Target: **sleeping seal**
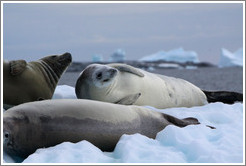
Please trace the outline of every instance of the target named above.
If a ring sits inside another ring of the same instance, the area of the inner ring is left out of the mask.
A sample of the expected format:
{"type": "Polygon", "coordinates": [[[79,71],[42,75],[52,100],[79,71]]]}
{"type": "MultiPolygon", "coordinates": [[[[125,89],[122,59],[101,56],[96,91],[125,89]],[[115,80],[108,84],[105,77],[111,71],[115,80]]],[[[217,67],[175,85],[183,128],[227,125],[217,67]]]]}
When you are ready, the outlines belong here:
{"type": "Polygon", "coordinates": [[[3,98],[4,108],[6,109],[12,106],[27,102],[41,100],[46,99],[50,99],[52,96],[56,87],[60,77],[66,69],[71,62],[72,58],[70,53],[65,53],[62,55],[54,55],[45,57],[36,61],[33,61],[28,63],[24,60],[4,61],[3,64],[3,98]]]}
{"type": "Polygon", "coordinates": [[[35,152],[35,149],[53,146],[66,141],[75,143],[83,140],[87,140],[99,148],[103,151],[112,151],[123,134],[130,134],[139,133],[151,138],[155,138],[157,133],[163,129],[168,125],[172,124],[181,127],[192,124],[199,124],[198,120],[194,118],[179,119],[169,115],[154,111],[148,108],[137,106],[128,106],[97,101],[78,99],[61,99],[57,100],[47,100],[25,103],[11,108],[3,113],[3,146],[5,152],[11,155],[16,155],[24,158],[35,152]]]}
{"type": "Polygon", "coordinates": [[[192,84],[184,80],[176,78],[159,75],[147,72],[140,69],[135,68],[131,66],[123,64],[111,64],[107,65],[93,64],[85,68],[81,73],[76,83],[76,94],[78,98],[85,99],[89,99],[122,104],[128,105],[132,104],[137,105],[149,105],[158,108],[181,107],[187,107],[198,106],[206,104],[207,100],[205,95],[199,88],[192,84]]]}
{"type": "Polygon", "coordinates": [[[216,92],[203,91],[199,88],[186,80],[147,72],[137,68],[124,64],[115,63],[106,65],[94,64],[87,66],[81,73],[77,80],[75,89],[77,98],[95,100],[128,105],[134,104],[135,105],[149,105],[161,109],[173,107],[185,107],[200,106],[210,102],[214,102],[221,101],[227,103],[232,103],[235,101],[243,101],[243,95],[238,93],[222,91],[216,92]]]}

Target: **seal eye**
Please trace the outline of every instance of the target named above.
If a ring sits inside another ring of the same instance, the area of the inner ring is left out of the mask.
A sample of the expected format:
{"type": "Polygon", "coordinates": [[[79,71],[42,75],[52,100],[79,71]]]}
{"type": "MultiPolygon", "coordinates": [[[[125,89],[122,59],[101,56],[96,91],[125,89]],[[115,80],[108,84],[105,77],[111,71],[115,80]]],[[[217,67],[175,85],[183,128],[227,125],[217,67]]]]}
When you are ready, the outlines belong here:
{"type": "Polygon", "coordinates": [[[101,79],[102,77],[102,73],[100,73],[102,72],[98,73],[96,77],[98,78],[96,79],[101,79]]]}
{"type": "Polygon", "coordinates": [[[6,138],[10,137],[9,136],[8,132],[7,134],[6,132],[4,136],[6,137],[4,138],[6,138]]]}

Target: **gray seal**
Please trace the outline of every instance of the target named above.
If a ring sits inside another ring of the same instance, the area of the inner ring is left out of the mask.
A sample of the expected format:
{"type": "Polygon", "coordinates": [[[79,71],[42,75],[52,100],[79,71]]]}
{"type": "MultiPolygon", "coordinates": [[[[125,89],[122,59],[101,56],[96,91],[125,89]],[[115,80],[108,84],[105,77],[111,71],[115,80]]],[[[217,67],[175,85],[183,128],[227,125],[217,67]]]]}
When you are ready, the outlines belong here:
{"type": "Polygon", "coordinates": [[[65,53],[61,55],[54,55],[45,57],[36,61],[33,61],[28,63],[24,60],[20,60],[6,61],[3,62],[3,98],[4,108],[7,109],[10,107],[23,103],[34,101],[47,99],[51,99],[58,82],[61,76],[71,62],[72,58],[70,53],[65,53]]]}
{"type": "Polygon", "coordinates": [[[48,100],[32,102],[19,105],[11,108],[3,113],[3,146],[6,153],[24,158],[33,153],[39,148],[43,148],[53,146],[66,141],[75,143],[83,140],[87,140],[99,148],[103,151],[113,151],[118,141],[123,134],[130,134],[139,133],[151,138],[155,138],[157,133],[163,129],[168,125],[175,125],[181,127],[192,124],[199,124],[198,120],[191,117],[183,119],[179,119],[169,115],[154,111],[148,108],[133,105],[128,106],[90,100],[78,99],[62,99],[58,100],[48,100]]]}

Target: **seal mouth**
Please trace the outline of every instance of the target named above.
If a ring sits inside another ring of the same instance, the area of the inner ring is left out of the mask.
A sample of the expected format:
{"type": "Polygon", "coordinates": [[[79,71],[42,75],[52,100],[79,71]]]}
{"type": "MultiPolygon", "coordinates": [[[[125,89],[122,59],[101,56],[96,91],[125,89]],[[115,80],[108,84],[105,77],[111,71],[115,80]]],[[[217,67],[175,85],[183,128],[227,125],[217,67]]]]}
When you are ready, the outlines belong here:
{"type": "Polygon", "coordinates": [[[107,82],[111,79],[106,79],[104,80],[103,81],[103,82],[107,82]]]}

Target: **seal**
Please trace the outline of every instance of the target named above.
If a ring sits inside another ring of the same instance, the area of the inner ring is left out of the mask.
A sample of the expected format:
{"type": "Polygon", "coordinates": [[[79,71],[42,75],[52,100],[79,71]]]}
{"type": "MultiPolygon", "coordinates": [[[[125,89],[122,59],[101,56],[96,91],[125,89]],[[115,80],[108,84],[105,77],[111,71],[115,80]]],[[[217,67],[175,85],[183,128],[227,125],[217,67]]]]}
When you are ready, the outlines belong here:
{"type": "Polygon", "coordinates": [[[127,105],[147,105],[162,109],[166,108],[175,107],[185,107],[200,106],[206,104],[207,100],[206,95],[202,91],[202,90],[186,80],[150,73],[134,67],[124,64],[117,64],[110,64],[106,65],[94,64],[87,66],[81,73],[77,80],[75,89],[76,91],[77,98],[86,99],[96,100],[127,105]]]}
{"type": "Polygon", "coordinates": [[[51,99],[60,77],[66,69],[71,62],[72,58],[70,53],[65,53],[61,55],[54,55],[45,57],[36,61],[33,61],[28,63],[24,60],[20,60],[6,61],[3,62],[3,98],[4,108],[7,109],[12,106],[27,102],[47,99],[51,99]]]}
{"type": "Polygon", "coordinates": [[[128,106],[97,101],[80,99],[58,99],[54,100],[47,100],[25,103],[11,108],[3,113],[3,150],[10,155],[15,155],[24,158],[33,153],[39,148],[50,147],[66,141],[75,143],[83,140],[87,140],[99,148],[103,151],[113,151],[118,141],[123,134],[130,134],[139,133],[151,138],[155,138],[157,133],[163,129],[168,125],[175,125],[179,127],[184,127],[188,125],[193,125],[200,124],[196,118],[189,117],[184,119],[179,119],[169,115],[154,111],[149,108],[134,105],[128,106]]]}
{"type": "Polygon", "coordinates": [[[200,106],[212,102],[221,102],[231,104],[238,101],[243,102],[243,94],[235,92],[221,91],[209,91],[203,90],[191,83],[182,79],[152,73],[124,64],[114,63],[106,65],[98,64],[92,64],[88,66],[82,71],[77,80],[75,88],[77,98],[84,99],[88,99],[120,104],[129,105],[147,105],[162,109],[174,107],[187,107],[200,106]]]}

